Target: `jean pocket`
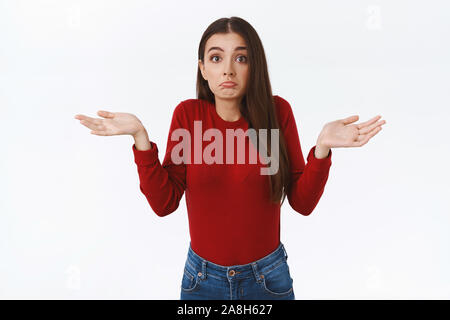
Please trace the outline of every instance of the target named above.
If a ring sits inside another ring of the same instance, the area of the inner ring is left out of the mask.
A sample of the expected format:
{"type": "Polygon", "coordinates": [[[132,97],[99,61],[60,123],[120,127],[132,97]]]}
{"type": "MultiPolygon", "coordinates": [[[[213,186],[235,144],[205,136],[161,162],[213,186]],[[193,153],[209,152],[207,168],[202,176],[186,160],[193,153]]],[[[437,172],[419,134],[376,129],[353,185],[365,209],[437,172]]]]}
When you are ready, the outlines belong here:
{"type": "Polygon", "coordinates": [[[182,279],[181,288],[183,291],[188,292],[192,291],[196,289],[198,285],[198,279],[197,275],[193,275],[185,266],[182,279]]]}
{"type": "Polygon", "coordinates": [[[261,284],[264,290],[268,293],[275,296],[282,296],[290,294],[293,290],[293,280],[290,275],[289,267],[285,259],[284,261],[279,263],[275,268],[271,269],[266,272],[261,273],[262,277],[261,276],[262,280],[261,284]]]}

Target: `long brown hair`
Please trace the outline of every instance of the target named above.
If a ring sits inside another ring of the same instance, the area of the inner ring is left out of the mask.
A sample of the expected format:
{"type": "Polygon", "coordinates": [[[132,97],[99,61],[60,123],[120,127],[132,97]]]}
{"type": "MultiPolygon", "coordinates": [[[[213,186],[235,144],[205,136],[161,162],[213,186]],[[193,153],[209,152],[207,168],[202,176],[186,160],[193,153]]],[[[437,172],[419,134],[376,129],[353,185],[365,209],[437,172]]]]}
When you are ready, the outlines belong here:
{"type": "MultiPolygon", "coordinates": [[[[204,56],[205,48],[207,40],[213,35],[217,33],[237,33],[245,39],[247,48],[249,67],[249,75],[248,79],[247,90],[241,102],[240,111],[243,117],[247,120],[249,127],[255,129],[257,133],[262,129],[267,129],[267,146],[268,154],[270,157],[271,143],[271,129],[279,129],[279,169],[277,173],[273,175],[269,175],[270,199],[273,203],[283,203],[290,186],[289,162],[284,137],[279,125],[275,108],[275,103],[272,92],[264,49],[261,41],[255,29],[245,20],[235,16],[229,18],[221,18],[210,24],[203,34],[198,49],[198,59],[205,63],[204,56]]],[[[200,69],[197,67],[197,83],[196,87],[197,99],[204,99],[215,105],[215,98],[213,93],[210,89],[207,82],[202,76],[200,69]]]]}

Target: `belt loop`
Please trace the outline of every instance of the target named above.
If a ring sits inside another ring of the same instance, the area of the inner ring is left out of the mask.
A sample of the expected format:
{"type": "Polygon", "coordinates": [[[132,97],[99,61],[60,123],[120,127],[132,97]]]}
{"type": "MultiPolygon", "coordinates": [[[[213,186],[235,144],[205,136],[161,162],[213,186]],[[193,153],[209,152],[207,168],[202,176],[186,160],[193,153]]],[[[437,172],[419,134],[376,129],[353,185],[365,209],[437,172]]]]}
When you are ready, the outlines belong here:
{"type": "Polygon", "coordinates": [[[251,263],[254,273],[256,280],[258,283],[262,281],[261,278],[257,269],[257,265],[256,262],[252,262],[254,263],[251,263]]]}
{"type": "Polygon", "coordinates": [[[202,262],[202,279],[206,279],[206,262],[204,259],[202,262]]]}
{"type": "Polygon", "coordinates": [[[288,256],[285,248],[283,244],[282,243],[282,248],[284,252],[286,259],[287,261],[288,257],[288,256]]]}

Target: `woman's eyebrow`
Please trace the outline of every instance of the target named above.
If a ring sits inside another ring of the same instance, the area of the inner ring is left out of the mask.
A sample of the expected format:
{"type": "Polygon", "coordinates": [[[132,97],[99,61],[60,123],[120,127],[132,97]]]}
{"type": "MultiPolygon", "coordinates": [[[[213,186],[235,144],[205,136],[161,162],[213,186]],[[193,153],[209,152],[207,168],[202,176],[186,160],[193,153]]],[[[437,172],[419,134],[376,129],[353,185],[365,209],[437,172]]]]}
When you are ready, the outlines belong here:
{"type": "MultiPolygon", "coordinates": [[[[209,53],[209,51],[214,50],[219,50],[223,52],[224,50],[222,48],[218,47],[213,47],[209,48],[209,49],[207,53],[209,53]]],[[[239,46],[235,48],[234,51],[243,50],[247,50],[247,47],[243,46],[239,46]]]]}

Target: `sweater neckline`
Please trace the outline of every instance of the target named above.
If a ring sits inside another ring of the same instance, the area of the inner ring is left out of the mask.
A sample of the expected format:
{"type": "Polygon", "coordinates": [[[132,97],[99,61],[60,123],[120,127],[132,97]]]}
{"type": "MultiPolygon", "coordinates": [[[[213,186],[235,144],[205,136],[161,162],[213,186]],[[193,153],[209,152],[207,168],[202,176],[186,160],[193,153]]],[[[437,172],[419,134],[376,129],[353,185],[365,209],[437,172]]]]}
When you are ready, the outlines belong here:
{"type": "Polygon", "coordinates": [[[223,126],[228,128],[232,127],[230,128],[238,127],[246,123],[246,120],[242,114],[241,115],[239,119],[234,121],[229,121],[222,119],[218,113],[217,114],[216,106],[215,104],[208,101],[206,101],[206,102],[210,108],[214,118],[223,126]]]}

